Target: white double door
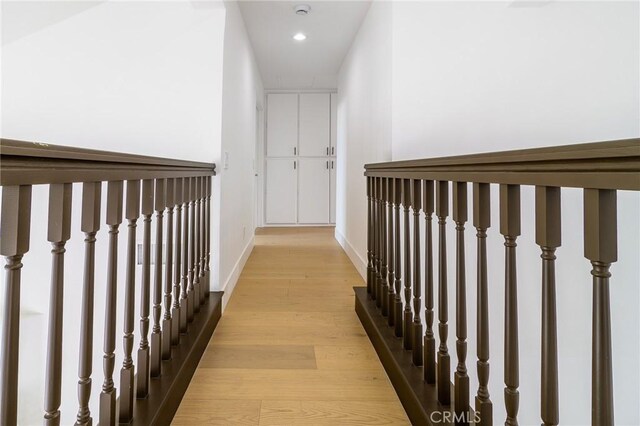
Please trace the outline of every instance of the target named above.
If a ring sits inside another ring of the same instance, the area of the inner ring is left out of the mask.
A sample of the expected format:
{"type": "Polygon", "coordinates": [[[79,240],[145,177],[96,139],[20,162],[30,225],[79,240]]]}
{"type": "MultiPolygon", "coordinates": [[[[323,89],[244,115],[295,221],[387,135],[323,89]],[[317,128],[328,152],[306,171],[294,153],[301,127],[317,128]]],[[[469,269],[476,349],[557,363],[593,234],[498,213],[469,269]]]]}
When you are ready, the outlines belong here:
{"type": "Polygon", "coordinates": [[[332,128],[335,123],[332,112],[331,95],[327,93],[317,94],[289,94],[269,94],[267,98],[267,134],[266,185],[265,189],[266,203],[265,219],[267,224],[326,224],[335,223],[335,183],[336,161],[334,156],[336,151],[334,135],[332,128]]]}

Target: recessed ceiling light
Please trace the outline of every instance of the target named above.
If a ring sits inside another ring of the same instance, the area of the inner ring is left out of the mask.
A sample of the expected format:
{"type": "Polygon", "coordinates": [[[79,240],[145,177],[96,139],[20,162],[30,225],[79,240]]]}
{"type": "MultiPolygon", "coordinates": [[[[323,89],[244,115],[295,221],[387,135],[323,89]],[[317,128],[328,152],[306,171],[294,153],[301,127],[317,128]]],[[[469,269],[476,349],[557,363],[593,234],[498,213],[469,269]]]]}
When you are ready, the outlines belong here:
{"type": "Polygon", "coordinates": [[[301,15],[303,16],[309,14],[311,10],[311,8],[310,6],[305,4],[303,4],[295,6],[294,10],[297,15],[301,15]]]}
{"type": "Polygon", "coordinates": [[[305,34],[301,33],[296,33],[293,37],[294,40],[298,41],[302,41],[306,39],[307,38],[305,34]]]}

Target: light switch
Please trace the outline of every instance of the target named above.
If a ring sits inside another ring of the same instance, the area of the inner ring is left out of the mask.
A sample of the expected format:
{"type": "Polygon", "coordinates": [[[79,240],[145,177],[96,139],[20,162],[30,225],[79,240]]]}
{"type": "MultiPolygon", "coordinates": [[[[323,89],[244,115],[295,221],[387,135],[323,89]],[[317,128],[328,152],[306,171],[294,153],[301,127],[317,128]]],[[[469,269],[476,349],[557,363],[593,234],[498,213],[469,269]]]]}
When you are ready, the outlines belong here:
{"type": "Polygon", "coordinates": [[[225,170],[229,168],[229,152],[225,150],[224,155],[223,167],[225,170]]]}

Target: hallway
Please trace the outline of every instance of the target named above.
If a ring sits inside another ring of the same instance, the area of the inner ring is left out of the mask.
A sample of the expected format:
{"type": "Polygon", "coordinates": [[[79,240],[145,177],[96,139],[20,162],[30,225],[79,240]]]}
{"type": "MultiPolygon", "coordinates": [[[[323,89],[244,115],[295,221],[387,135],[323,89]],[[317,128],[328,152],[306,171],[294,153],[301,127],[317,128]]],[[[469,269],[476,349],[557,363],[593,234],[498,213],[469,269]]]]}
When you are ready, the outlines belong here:
{"type": "Polygon", "coordinates": [[[313,425],[356,425],[409,424],[403,409],[354,310],[354,296],[352,287],[364,285],[363,280],[333,237],[334,227],[318,228],[264,228],[257,231],[255,246],[220,322],[202,359],[174,420],[175,425],[213,424],[228,425],[313,425]]]}

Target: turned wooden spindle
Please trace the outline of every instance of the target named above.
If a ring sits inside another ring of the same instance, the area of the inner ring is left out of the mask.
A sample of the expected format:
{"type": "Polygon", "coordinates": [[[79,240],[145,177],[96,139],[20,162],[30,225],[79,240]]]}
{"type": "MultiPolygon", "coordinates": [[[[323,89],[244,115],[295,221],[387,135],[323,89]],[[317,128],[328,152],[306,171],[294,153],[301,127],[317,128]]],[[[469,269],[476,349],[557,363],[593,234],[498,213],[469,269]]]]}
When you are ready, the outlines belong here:
{"type": "Polygon", "coordinates": [[[92,382],[91,377],[92,371],[94,307],[95,272],[95,250],[96,234],[100,228],[101,182],[88,182],[83,184],[81,227],[81,231],[85,233],[85,246],[82,302],[80,324],[81,329],[80,334],[77,396],[78,394],[78,408],[75,426],[90,426],[93,422],[89,406],[92,382]]]}
{"type": "Polygon", "coordinates": [[[394,284],[395,290],[394,315],[395,313],[394,324],[394,331],[396,336],[400,338],[403,334],[403,320],[402,285],[402,278],[401,273],[402,263],[401,240],[400,227],[401,217],[400,208],[402,196],[402,179],[396,177],[394,184],[394,208],[395,212],[394,229],[394,256],[395,264],[394,268],[395,280],[394,284]]]}
{"type": "Polygon", "coordinates": [[[511,426],[518,425],[517,417],[519,406],[519,366],[517,286],[516,259],[516,240],[520,233],[520,185],[514,185],[500,184],[500,232],[504,236],[505,256],[505,314],[504,325],[505,329],[504,350],[504,380],[505,384],[504,395],[507,417],[505,424],[511,426]]]}
{"type": "Polygon", "coordinates": [[[111,425],[116,423],[116,390],[114,385],[113,376],[115,365],[115,352],[117,285],[118,241],[119,226],[123,221],[123,181],[109,181],[107,187],[107,198],[106,223],[109,228],[109,244],[107,278],[107,285],[105,303],[104,349],[103,364],[104,378],[100,400],[100,424],[111,425]]]}
{"type": "Polygon", "coordinates": [[[396,314],[395,311],[395,300],[396,296],[394,288],[395,279],[394,268],[394,229],[393,206],[395,197],[394,184],[394,178],[387,178],[387,196],[388,206],[387,215],[388,219],[387,236],[386,240],[387,244],[388,281],[387,289],[388,289],[387,305],[388,309],[388,326],[394,326],[396,314]]]}
{"type": "Polygon", "coordinates": [[[447,279],[446,224],[446,219],[449,213],[448,202],[449,185],[447,181],[436,181],[436,214],[438,218],[439,237],[438,258],[439,267],[438,270],[438,316],[439,322],[438,326],[440,342],[437,358],[437,390],[439,402],[444,405],[449,405],[451,400],[450,391],[450,357],[447,346],[448,330],[448,302],[447,279]]]}
{"type": "Polygon", "coordinates": [[[171,344],[175,345],[179,344],[180,336],[180,319],[181,315],[180,308],[181,282],[182,240],[182,214],[183,194],[184,178],[175,178],[175,185],[174,200],[176,205],[175,224],[174,255],[173,282],[173,301],[171,313],[172,320],[171,325],[171,344]]]}
{"type": "Polygon", "coordinates": [[[610,269],[611,264],[617,260],[617,203],[615,190],[593,189],[584,189],[584,255],[592,263],[593,289],[592,336],[592,425],[614,425],[613,389],[610,306],[609,286],[611,274],[610,269]]]}
{"type": "Polygon", "coordinates": [[[380,302],[382,315],[387,316],[389,311],[388,306],[388,296],[389,292],[388,285],[387,249],[387,219],[386,215],[388,198],[387,189],[387,178],[381,178],[381,191],[380,214],[380,240],[381,262],[382,263],[381,270],[381,283],[380,302]]]}
{"type": "Polygon", "coordinates": [[[372,295],[377,307],[380,307],[380,285],[382,277],[381,268],[380,236],[380,196],[381,178],[377,177],[374,180],[373,190],[374,189],[373,197],[374,203],[374,230],[373,228],[374,236],[374,264],[375,276],[372,295]]]}
{"type": "Polygon", "coordinates": [[[425,316],[426,328],[424,338],[424,350],[423,369],[424,379],[427,383],[436,384],[436,356],[435,339],[433,330],[434,316],[434,297],[433,274],[433,248],[432,217],[434,210],[434,182],[430,180],[423,181],[423,209],[425,213],[425,316]]]}
{"type": "Polygon", "coordinates": [[[210,224],[211,214],[211,206],[212,184],[212,178],[213,177],[209,176],[205,178],[207,183],[206,194],[206,237],[205,242],[206,260],[205,264],[206,282],[206,286],[207,298],[211,290],[210,257],[211,243],[210,239],[211,235],[211,228],[210,224]]]}
{"type": "Polygon", "coordinates": [[[20,309],[20,292],[22,261],[24,255],[29,249],[32,187],[28,184],[18,186],[2,186],[2,200],[0,220],[0,254],[6,258],[5,273],[5,281],[4,310],[2,326],[2,341],[0,361],[0,424],[8,426],[15,426],[17,421],[19,341],[20,309]]]}
{"type": "Polygon", "coordinates": [[[467,182],[453,182],[453,219],[456,225],[456,339],[457,366],[454,375],[454,406],[457,417],[464,419],[463,423],[468,423],[470,418],[468,409],[469,405],[469,378],[466,365],[467,347],[467,319],[465,257],[465,247],[464,236],[465,224],[468,218],[467,197],[467,182]]]}
{"type": "Polygon", "coordinates": [[[189,202],[191,191],[191,178],[186,177],[183,181],[183,192],[184,210],[183,223],[182,240],[181,283],[180,314],[180,332],[183,334],[187,332],[188,326],[189,298],[188,299],[189,276],[189,249],[190,245],[189,222],[189,202]]]}
{"type": "Polygon", "coordinates": [[[549,187],[537,186],[535,192],[536,234],[536,242],[541,248],[542,270],[542,313],[541,336],[541,418],[544,425],[559,425],[558,377],[557,336],[556,299],[555,266],[555,251],[561,244],[561,192],[559,187],[549,187]]]}
{"type": "Polygon", "coordinates": [[[172,328],[172,318],[171,314],[172,304],[172,292],[173,288],[172,284],[173,276],[173,221],[175,201],[175,179],[171,178],[167,178],[165,182],[165,204],[167,208],[166,235],[166,240],[165,244],[166,252],[165,256],[164,295],[163,299],[164,305],[164,313],[162,323],[161,351],[163,360],[167,360],[171,359],[171,346],[172,338],[171,334],[172,328]]]}
{"type": "Polygon", "coordinates": [[[71,217],[72,183],[51,184],[49,191],[48,225],[47,240],[52,244],[52,260],[48,337],[46,369],[44,409],[44,425],[51,426],[60,425],[60,414],[62,375],[62,350],[63,316],[64,282],[64,260],[65,246],[71,234],[71,217]]]}
{"type": "Polygon", "coordinates": [[[411,301],[412,294],[411,285],[411,252],[410,219],[410,213],[412,194],[412,190],[411,179],[403,179],[403,189],[402,193],[403,197],[402,201],[404,209],[404,281],[405,285],[404,290],[404,297],[405,295],[403,321],[404,325],[403,334],[403,346],[405,350],[412,350],[413,332],[412,334],[413,317],[411,301]]]}
{"type": "Polygon", "coordinates": [[[415,366],[423,366],[423,350],[422,346],[423,334],[423,328],[420,314],[422,309],[421,292],[422,285],[421,280],[420,249],[420,227],[421,191],[421,180],[416,179],[412,181],[412,201],[414,225],[413,234],[414,246],[413,257],[414,261],[413,268],[413,312],[414,314],[412,328],[413,333],[412,338],[412,359],[415,366]]]}
{"type": "Polygon", "coordinates": [[[158,377],[161,375],[162,346],[162,331],[161,327],[162,305],[162,276],[163,272],[162,267],[163,255],[163,224],[164,210],[166,206],[166,179],[156,179],[155,184],[155,191],[154,206],[156,213],[156,236],[155,245],[154,268],[153,303],[152,313],[153,317],[153,326],[151,336],[150,359],[150,377],[158,377]]]}
{"type": "Polygon", "coordinates": [[[199,195],[201,191],[201,177],[196,177],[195,180],[194,207],[195,211],[194,234],[194,299],[194,303],[193,307],[194,313],[198,313],[200,310],[200,295],[201,291],[200,272],[200,242],[201,238],[200,207],[200,200],[199,195]]]}
{"type": "Polygon", "coordinates": [[[373,237],[372,228],[373,224],[372,205],[372,177],[367,177],[366,183],[367,199],[367,292],[369,295],[372,293],[373,273],[373,260],[372,255],[373,237]]]}
{"type": "Polygon", "coordinates": [[[373,209],[372,188],[373,184],[372,182],[374,178],[368,176],[366,181],[367,199],[367,263],[367,292],[372,295],[373,283],[375,278],[373,258],[373,209]]]}
{"type": "Polygon", "coordinates": [[[150,366],[150,350],[148,337],[149,327],[150,298],[151,284],[151,223],[154,205],[154,181],[151,179],[146,179],[142,181],[142,189],[141,212],[143,216],[143,233],[142,256],[141,287],[140,314],[140,331],[141,337],[137,357],[137,366],[136,397],[142,399],[147,397],[149,390],[150,366]]]}
{"type": "Polygon", "coordinates": [[[133,417],[134,384],[135,370],[132,355],[134,340],[134,329],[135,281],[135,276],[136,260],[135,262],[137,220],[140,214],[140,180],[127,180],[127,186],[125,216],[128,222],[127,261],[126,269],[124,325],[123,345],[124,357],[120,375],[119,422],[124,423],[129,423],[133,417]]]}
{"type": "Polygon", "coordinates": [[[200,290],[199,295],[200,297],[199,302],[200,306],[204,303],[206,290],[205,269],[206,253],[205,249],[206,233],[206,223],[205,218],[206,213],[205,209],[206,205],[206,176],[201,176],[200,197],[200,233],[199,231],[200,239],[199,244],[200,248],[199,251],[200,265],[199,269],[200,273],[200,290]]]}
{"type": "Polygon", "coordinates": [[[195,266],[196,262],[195,257],[195,232],[196,228],[195,215],[195,198],[197,181],[195,177],[191,177],[190,180],[189,205],[189,211],[190,215],[189,222],[189,264],[188,277],[187,312],[187,318],[188,322],[192,322],[194,318],[195,306],[195,293],[195,266]]]}
{"type": "Polygon", "coordinates": [[[489,373],[489,304],[488,293],[486,232],[490,225],[490,184],[484,183],[473,183],[473,224],[477,232],[477,291],[477,370],[479,385],[475,401],[475,410],[479,421],[477,423],[485,426],[493,424],[492,405],[488,389],[489,373]]]}

